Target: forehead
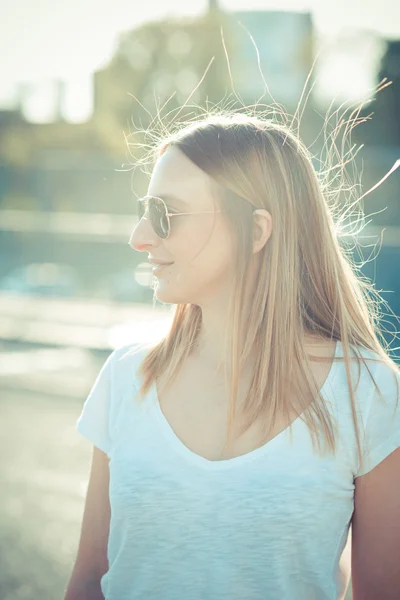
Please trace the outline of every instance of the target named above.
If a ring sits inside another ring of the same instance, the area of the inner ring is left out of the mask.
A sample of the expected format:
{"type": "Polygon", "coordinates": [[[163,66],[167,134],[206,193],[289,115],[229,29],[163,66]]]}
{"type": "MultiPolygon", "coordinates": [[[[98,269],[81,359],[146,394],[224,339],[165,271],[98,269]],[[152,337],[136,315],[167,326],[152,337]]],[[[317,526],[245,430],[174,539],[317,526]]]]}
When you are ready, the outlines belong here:
{"type": "Polygon", "coordinates": [[[176,148],[170,147],[166,151],[157,161],[153,169],[148,189],[148,195],[162,197],[173,196],[186,202],[201,202],[205,204],[212,201],[211,189],[212,179],[196,165],[182,152],[176,148]]]}

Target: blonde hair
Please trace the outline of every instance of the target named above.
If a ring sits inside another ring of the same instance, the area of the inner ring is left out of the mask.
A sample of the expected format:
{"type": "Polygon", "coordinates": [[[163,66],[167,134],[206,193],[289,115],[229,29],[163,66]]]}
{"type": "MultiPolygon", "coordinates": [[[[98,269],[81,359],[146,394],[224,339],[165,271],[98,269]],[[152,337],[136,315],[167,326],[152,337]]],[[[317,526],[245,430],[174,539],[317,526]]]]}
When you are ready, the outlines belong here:
{"type": "MultiPolygon", "coordinates": [[[[236,271],[229,316],[229,327],[232,332],[230,389],[231,393],[227,439],[232,435],[241,364],[255,351],[256,361],[251,385],[242,411],[247,417],[242,433],[257,419],[265,424],[265,440],[272,431],[278,415],[295,413],[307,423],[314,444],[322,451],[317,428],[322,427],[325,446],[334,453],[336,445],[335,427],[310,368],[309,359],[326,360],[307,354],[304,347],[305,333],[317,338],[341,341],[354,421],[359,459],[362,466],[362,454],[349,361],[365,362],[360,350],[364,348],[373,352],[395,372],[398,368],[384,348],[384,339],[378,327],[378,303],[371,298],[378,295],[370,283],[357,274],[349,256],[339,243],[333,211],[321,180],[313,166],[309,150],[288,127],[273,120],[252,115],[221,111],[183,125],[162,139],[155,147],[155,160],[173,145],[213,179],[219,204],[224,208],[237,242],[236,271]],[[263,249],[250,314],[242,314],[249,262],[252,255],[253,208],[264,208],[272,215],[273,233],[263,249]],[[246,322],[246,336],[244,347],[238,348],[238,333],[244,318],[246,322]],[[293,388],[299,406],[292,405],[288,395],[288,381],[293,388]]],[[[173,381],[198,336],[202,320],[201,307],[191,304],[179,304],[175,306],[171,327],[166,336],[149,351],[139,367],[143,379],[138,395],[143,398],[157,378],[173,381]]],[[[366,364],[376,389],[377,384],[366,364]]]]}

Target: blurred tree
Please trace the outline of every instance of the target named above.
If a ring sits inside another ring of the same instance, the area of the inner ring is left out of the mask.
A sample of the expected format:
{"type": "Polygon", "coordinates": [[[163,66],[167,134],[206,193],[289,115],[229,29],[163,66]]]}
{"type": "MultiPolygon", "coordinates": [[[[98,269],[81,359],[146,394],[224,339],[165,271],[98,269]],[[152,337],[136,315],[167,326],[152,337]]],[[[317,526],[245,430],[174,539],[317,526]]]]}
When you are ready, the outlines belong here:
{"type": "MultiPolygon", "coordinates": [[[[107,178],[109,185],[102,194],[97,190],[93,206],[100,210],[111,210],[108,201],[113,180],[112,173],[127,159],[127,147],[123,136],[134,132],[134,143],[140,145],[131,152],[140,159],[144,137],[140,131],[147,128],[154,117],[156,126],[158,112],[162,121],[167,114],[177,109],[190,98],[180,117],[188,117],[201,110],[192,104],[207,107],[207,101],[218,103],[231,88],[221,34],[222,27],[229,54],[234,50],[230,35],[231,19],[214,6],[202,17],[190,20],[172,19],[147,23],[121,35],[115,54],[108,66],[94,75],[94,115],[87,123],[73,124],[59,120],[53,123],[39,124],[28,123],[22,118],[1,118],[0,161],[9,169],[17,168],[20,174],[25,173],[23,178],[19,177],[22,196],[52,195],[51,206],[55,208],[68,203],[71,209],[84,204],[88,210],[88,184],[77,190],[65,182],[77,183],[81,179],[83,171],[93,174],[92,180],[107,178]],[[109,167],[104,164],[105,159],[109,161],[109,167]]],[[[127,210],[129,186],[124,196],[118,186],[114,189],[118,200],[113,210],[127,210]]],[[[143,174],[138,170],[135,176],[134,186],[139,188],[146,184],[143,174]]]]}
{"type": "Polygon", "coordinates": [[[87,123],[73,124],[59,120],[53,123],[43,124],[27,123],[21,116],[5,115],[0,120],[0,162],[20,168],[33,165],[41,153],[61,149],[69,149],[75,153],[108,156],[112,159],[121,160],[126,156],[126,145],[121,131],[128,134],[138,119],[145,128],[170,96],[174,95],[163,111],[168,112],[182,105],[199,83],[213,57],[213,61],[204,80],[189,102],[204,105],[207,99],[212,102],[219,102],[230,88],[228,71],[222,43],[220,29],[222,24],[225,38],[228,46],[230,18],[211,4],[209,12],[199,18],[189,20],[175,19],[148,23],[122,34],[114,56],[108,66],[94,75],[94,115],[87,123]],[[152,117],[139,105],[141,104],[151,113],[152,117]]]}
{"type": "Polygon", "coordinates": [[[98,130],[104,137],[104,141],[115,139],[116,132],[123,129],[126,134],[132,129],[132,119],[136,130],[136,119],[140,120],[140,127],[145,128],[157,114],[165,102],[172,96],[165,108],[166,113],[179,107],[191,96],[188,105],[200,104],[204,107],[207,100],[213,103],[221,100],[230,88],[229,75],[220,32],[222,25],[226,44],[230,50],[230,22],[227,16],[214,7],[204,16],[191,20],[170,20],[148,23],[121,36],[115,55],[109,65],[95,75],[95,98],[94,119],[98,130]],[[194,91],[209,67],[208,73],[198,89],[194,91]]]}

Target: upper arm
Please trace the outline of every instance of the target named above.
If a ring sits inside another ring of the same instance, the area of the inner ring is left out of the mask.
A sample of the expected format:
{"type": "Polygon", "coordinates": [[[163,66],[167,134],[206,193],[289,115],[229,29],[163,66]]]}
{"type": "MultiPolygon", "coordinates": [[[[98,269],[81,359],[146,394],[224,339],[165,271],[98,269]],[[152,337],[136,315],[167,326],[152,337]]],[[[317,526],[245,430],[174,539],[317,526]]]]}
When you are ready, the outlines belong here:
{"type": "Polygon", "coordinates": [[[80,581],[95,579],[99,580],[108,569],[107,549],[109,533],[110,519],[109,486],[109,460],[106,454],[95,446],[93,446],[92,460],[81,528],[80,538],[77,555],[72,578],[80,581]]]}
{"type": "Polygon", "coordinates": [[[369,472],[355,479],[354,512],[352,522],[352,576],[353,600],[394,600],[400,598],[400,476],[400,448],[397,448],[379,464],[369,472]]]}

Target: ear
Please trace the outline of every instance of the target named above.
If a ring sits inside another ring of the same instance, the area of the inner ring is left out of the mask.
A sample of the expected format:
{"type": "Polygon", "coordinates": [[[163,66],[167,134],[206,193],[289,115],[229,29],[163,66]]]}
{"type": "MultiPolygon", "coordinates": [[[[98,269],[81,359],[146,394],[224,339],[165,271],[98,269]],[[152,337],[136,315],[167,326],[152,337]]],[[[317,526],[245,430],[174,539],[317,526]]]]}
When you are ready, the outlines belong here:
{"type": "Polygon", "coordinates": [[[253,214],[254,221],[253,232],[253,254],[258,252],[264,247],[271,235],[272,231],[272,219],[271,215],[267,210],[263,209],[256,209],[253,214]]]}

